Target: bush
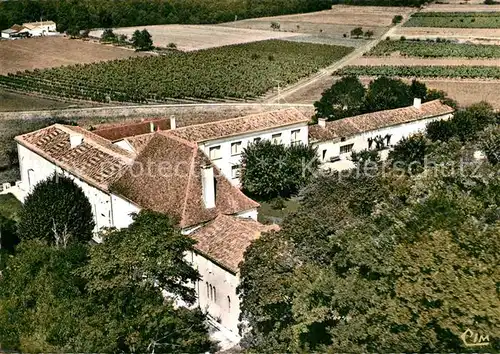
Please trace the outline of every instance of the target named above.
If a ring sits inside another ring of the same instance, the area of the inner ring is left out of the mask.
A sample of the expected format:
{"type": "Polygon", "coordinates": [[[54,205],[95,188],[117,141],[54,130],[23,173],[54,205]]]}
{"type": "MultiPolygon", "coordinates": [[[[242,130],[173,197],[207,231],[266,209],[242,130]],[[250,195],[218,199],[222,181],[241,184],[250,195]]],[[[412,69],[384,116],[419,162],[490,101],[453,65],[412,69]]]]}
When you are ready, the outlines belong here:
{"type": "Polygon", "coordinates": [[[397,24],[401,22],[403,20],[403,16],[399,15],[397,15],[393,17],[392,22],[393,24],[397,24]]]}
{"type": "Polygon", "coordinates": [[[103,42],[112,42],[116,41],[117,38],[113,31],[114,30],[107,28],[109,29],[105,29],[102,34],[100,40],[103,42]]]}
{"type": "Polygon", "coordinates": [[[170,42],[167,46],[167,48],[173,49],[177,49],[177,47],[176,43],[170,42]]]}
{"type": "Polygon", "coordinates": [[[59,243],[65,244],[69,242],[86,242],[91,240],[94,227],[95,226],[92,211],[92,207],[82,189],[74,183],[72,179],[55,174],[36,185],[33,190],[26,198],[20,214],[19,229],[19,236],[21,240],[28,239],[42,239],[50,244],[59,243]]]}
{"type": "Polygon", "coordinates": [[[400,41],[405,41],[406,39],[406,37],[405,36],[401,36],[400,39],[400,41]]]}
{"type": "Polygon", "coordinates": [[[363,33],[362,27],[357,27],[350,31],[351,37],[353,37],[358,38],[363,35],[364,31],[363,33]]]}
{"type": "Polygon", "coordinates": [[[496,165],[500,163],[500,126],[491,126],[483,132],[480,137],[479,141],[479,145],[482,151],[488,160],[491,164],[496,165]]]}

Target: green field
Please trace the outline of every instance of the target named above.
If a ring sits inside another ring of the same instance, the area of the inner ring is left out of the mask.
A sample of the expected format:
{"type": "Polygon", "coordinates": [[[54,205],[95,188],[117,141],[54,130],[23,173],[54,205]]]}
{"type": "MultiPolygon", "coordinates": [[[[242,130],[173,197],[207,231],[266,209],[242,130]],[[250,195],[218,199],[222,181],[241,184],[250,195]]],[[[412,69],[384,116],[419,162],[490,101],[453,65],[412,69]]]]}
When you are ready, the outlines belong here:
{"type": "Polygon", "coordinates": [[[465,44],[425,41],[391,41],[387,40],[381,42],[369,52],[364,55],[369,56],[388,56],[396,52],[403,56],[413,57],[434,58],[451,57],[474,58],[500,58],[500,46],[492,45],[470,44],[465,44]]]}
{"type": "Polygon", "coordinates": [[[423,12],[419,13],[415,13],[404,25],[404,27],[430,27],[453,28],[500,28],[500,12],[423,12]]]}
{"type": "Polygon", "coordinates": [[[349,47],[272,40],[231,46],[187,53],[175,52],[163,56],[140,57],[92,64],[78,65],[0,76],[0,84],[15,90],[41,93],[66,98],[72,98],[99,101],[140,102],[160,102],[170,99],[251,99],[259,97],[280,83],[282,87],[310,75],[342,58],[354,49],[349,47]]]}
{"type": "Polygon", "coordinates": [[[489,78],[500,79],[500,67],[484,66],[348,66],[335,72],[334,75],[380,76],[418,77],[434,77],[457,78],[489,78]]]}

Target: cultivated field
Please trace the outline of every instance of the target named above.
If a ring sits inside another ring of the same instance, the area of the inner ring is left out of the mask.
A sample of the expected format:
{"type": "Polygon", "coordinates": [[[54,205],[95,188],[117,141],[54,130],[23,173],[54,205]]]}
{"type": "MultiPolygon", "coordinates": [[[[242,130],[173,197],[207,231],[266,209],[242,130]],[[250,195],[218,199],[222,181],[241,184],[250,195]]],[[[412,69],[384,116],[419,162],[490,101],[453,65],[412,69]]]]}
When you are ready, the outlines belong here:
{"type": "Polygon", "coordinates": [[[395,39],[403,36],[409,39],[416,38],[424,39],[429,38],[433,39],[438,38],[456,39],[464,41],[486,42],[490,42],[493,44],[498,41],[500,41],[500,29],[498,28],[489,29],[475,28],[445,28],[423,27],[399,27],[391,37],[395,39]]]}
{"type": "MultiPolygon", "coordinates": [[[[359,6],[334,5],[331,10],[327,10],[313,13],[280,16],[251,19],[221,24],[221,26],[266,30],[269,29],[273,22],[280,23],[280,32],[303,33],[319,35],[327,39],[337,38],[342,40],[350,37],[350,32],[353,28],[361,26],[365,31],[372,30],[375,37],[381,35],[386,32],[388,27],[392,25],[392,20],[395,15],[401,15],[405,17],[415,9],[399,7],[381,7],[359,6]]],[[[361,39],[356,40],[362,44],[366,42],[361,39]]]]}
{"type": "Polygon", "coordinates": [[[455,58],[415,58],[399,56],[391,56],[389,57],[361,57],[351,62],[352,65],[368,67],[389,66],[425,66],[429,67],[450,66],[500,66],[500,59],[477,59],[455,58]]]}
{"type": "Polygon", "coordinates": [[[75,66],[30,72],[25,72],[10,76],[0,76],[0,84],[13,90],[29,92],[34,92],[66,98],[107,102],[167,102],[172,99],[207,99],[211,100],[242,99],[255,99],[279,84],[283,86],[293,83],[316,72],[322,68],[330,65],[351,52],[352,48],[337,46],[271,40],[186,53],[180,52],[172,52],[167,55],[75,66]]]}
{"type": "MultiPolygon", "coordinates": [[[[152,26],[130,27],[113,29],[115,34],[123,34],[131,38],[134,31],[146,29],[152,36],[154,46],[161,47],[166,47],[171,43],[175,43],[178,49],[185,51],[189,51],[219,47],[223,46],[253,42],[272,39],[281,39],[295,36],[298,34],[273,31],[268,28],[265,30],[251,30],[240,28],[226,28],[218,26],[206,25],[156,25],[152,26]]],[[[90,36],[99,38],[102,34],[102,30],[91,31],[90,36]]]]}
{"type": "Polygon", "coordinates": [[[10,92],[0,89],[0,112],[15,111],[40,110],[48,110],[68,108],[77,106],[80,107],[85,105],[83,104],[77,104],[58,101],[34,96],[24,95],[16,93],[10,92]]]}
{"type": "Polygon", "coordinates": [[[455,1],[451,0],[446,4],[438,4],[434,3],[424,7],[420,12],[477,12],[487,12],[500,11],[500,5],[485,5],[483,0],[471,0],[466,3],[461,0],[455,1]]]}
{"type": "Polygon", "coordinates": [[[137,53],[131,50],[89,42],[85,42],[80,40],[71,40],[64,37],[40,37],[27,39],[10,41],[0,41],[0,75],[21,71],[45,68],[59,67],[59,66],[112,60],[138,56],[145,56],[145,53],[137,53]]]}
{"type": "Polygon", "coordinates": [[[428,27],[451,28],[500,28],[500,12],[423,12],[413,14],[411,17],[404,25],[404,27],[428,27]]]}

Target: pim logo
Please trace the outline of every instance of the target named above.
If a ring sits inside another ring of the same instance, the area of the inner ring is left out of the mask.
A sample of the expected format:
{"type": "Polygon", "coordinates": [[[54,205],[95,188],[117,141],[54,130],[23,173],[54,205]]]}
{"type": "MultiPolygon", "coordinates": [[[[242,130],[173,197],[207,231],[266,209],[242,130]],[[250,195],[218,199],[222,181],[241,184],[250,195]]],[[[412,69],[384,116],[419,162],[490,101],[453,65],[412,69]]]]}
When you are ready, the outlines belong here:
{"type": "Polygon", "coordinates": [[[484,336],[474,332],[471,330],[467,328],[467,329],[460,337],[466,347],[473,347],[486,346],[490,344],[489,339],[489,335],[484,335],[484,336]]]}

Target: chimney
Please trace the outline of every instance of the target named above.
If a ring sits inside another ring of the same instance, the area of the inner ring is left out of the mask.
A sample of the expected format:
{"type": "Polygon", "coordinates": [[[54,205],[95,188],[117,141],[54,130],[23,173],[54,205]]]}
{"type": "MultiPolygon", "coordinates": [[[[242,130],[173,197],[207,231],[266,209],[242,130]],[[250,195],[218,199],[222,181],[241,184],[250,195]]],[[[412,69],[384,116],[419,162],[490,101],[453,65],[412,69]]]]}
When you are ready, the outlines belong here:
{"type": "Polygon", "coordinates": [[[170,129],[176,129],[176,119],[174,115],[171,115],[170,118],[170,129]]]}
{"type": "Polygon", "coordinates": [[[70,135],[70,146],[72,149],[78,147],[81,143],[82,145],[83,140],[83,136],[79,134],[73,134],[75,135],[70,135]]]}
{"type": "Polygon", "coordinates": [[[413,107],[417,109],[421,109],[421,99],[419,98],[414,98],[414,100],[413,107]]]}
{"type": "Polygon", "coordinates": [[[206,165],[201,168],[202,186],[202,195],[205,207],[208,209],[215,208],[215,187],[214,170],[211,165],[206,165]]]}
{"type": "Polygon", "coordinates": [[[327,119],[325,118],[318,118],[318,125],[323,128],[326,128],[326,123],[327,119]]]}
{"type": "Polygon", "coordinates": [[[155,131],[155,126],[153,122],[150,122],[150,131],[151,133],[155,131]]]}

